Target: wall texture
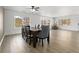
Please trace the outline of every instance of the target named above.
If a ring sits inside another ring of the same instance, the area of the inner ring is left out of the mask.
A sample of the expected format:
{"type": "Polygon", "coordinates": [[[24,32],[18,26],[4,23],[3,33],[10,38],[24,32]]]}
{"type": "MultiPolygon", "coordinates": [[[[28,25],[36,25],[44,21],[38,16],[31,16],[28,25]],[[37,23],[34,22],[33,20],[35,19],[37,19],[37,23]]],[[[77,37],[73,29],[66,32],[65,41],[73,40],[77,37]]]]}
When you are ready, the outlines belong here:
{"type": "Polygon", "coordinates": [[[0,7],[0,41],[1,41],[3,33],[3,9],[4,8],[0,7]]]}
{"type": "Polygon", "coordinates": [[[23,16],[28,16],[32,19],[31,23],[32,21],[31,26],[35,26],[35,24],[39,24],[40,22],[40,16],[35,15],[31,14],[24,13],[16,11],[6,9],[4,13],[4,29],[5,35],[13,34],[20,33],[21,33],[21,27],[15,27],[15,21],[14,16],[18,16],[25,17],[23,16]]]}

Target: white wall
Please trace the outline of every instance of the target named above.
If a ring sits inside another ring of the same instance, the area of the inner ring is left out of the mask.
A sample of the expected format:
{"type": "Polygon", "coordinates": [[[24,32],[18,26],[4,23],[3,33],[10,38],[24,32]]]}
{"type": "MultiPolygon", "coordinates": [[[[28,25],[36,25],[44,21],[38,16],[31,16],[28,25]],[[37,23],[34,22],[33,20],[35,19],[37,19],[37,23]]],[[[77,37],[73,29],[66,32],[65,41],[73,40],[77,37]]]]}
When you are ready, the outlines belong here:
{"type": "MultiPolygon", "coordinates": [[[[35,26],[33,25],[41,23],[40,22],[40,16],[31,14],[25,13],[19,11],[19,12],[7,9],[5,9],[4,15],[5,13],[4,18],[4,31],[6,35],[12,34],[21,33],[21,27],[15,27],[15,23],[14,16],[28,16],[32,19],[32,23],[31,26],[35,26]]],[[[79,16],[77,16],[76,17],[76,13],[78,15],[79,13],[78,12],[79,8],[78,10],[77,7],[71,8],[73,7],[69,8],[71,7],[67,7],[65,8],[66,7],[62,7],[58,9],[57,8],[55,12],[51,12],[49,13],[50,10],[49,8],[47,9],[46,7],[47,11],[46,11],[44,10],[46,14],[43,14],[48,16],[47,12],[48,11],[48,12],[52,17],[54,16],[58,17],[56,16],[61,16],[59,17],[58,18],[58,19],[61,18],[69,17],[70,18],[74,20],[74,21],[78,21],[79,20],[79,16]],[[72,16],[64,16],[66,15],[74,15],[72,16]],[[59,12],[56,12],[57,11],[59,12]],[[74,11],[75,11],[75,12],[74,13],[74,11]],[[52,14],[50,14],[50,13],[51,13],[52,14]],[[61,17],[62,16],[64,17],[61,17]],[[48,10],[48,9],[49,9],[49,10],[48,10]]],[[[70,30],[68,29],[75,30],[79,30],[78,25],[76,24],[71,25],[73,26],[66,27],[62,27],[63,29],[67,29],[70,30]]],[[[52,8],[52,10],[53,10],[53,9],[52,8]]]]}
{"type": "Polygon", "coordinates": [[[28,16],[32,19],[32,23],[31,26],[35,26],[33,25],[41,23],[40,22],[40,16],[29,14],[15,11],[11,10],[5,9],[4,15],[5,13],[4,18],[4,31],[6,35],[12,34],[21,33],[21,27],[15,27],[15,21],[14,16],[20,16],[25,17],[23,16],[28,16]]]}
{"type": "Polygon", "coordinates": [[[0,7],[0,41],[2,39],[3,31],[3,9],[4,8],[0,7]]]}

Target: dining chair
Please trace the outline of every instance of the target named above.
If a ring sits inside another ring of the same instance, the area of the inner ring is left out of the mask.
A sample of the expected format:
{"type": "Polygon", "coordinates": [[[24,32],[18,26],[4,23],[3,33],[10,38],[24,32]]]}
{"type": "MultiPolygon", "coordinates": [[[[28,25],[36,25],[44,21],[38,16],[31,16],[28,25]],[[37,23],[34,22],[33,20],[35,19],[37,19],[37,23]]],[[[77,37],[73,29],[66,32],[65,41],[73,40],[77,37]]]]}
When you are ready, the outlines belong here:
{"type": "Polygon", "coordinates": [[[43,26],[45,25],[41,26],[42,30],[40,32],[37,37],[39,40],[39,44],[41,39],[42,41],[42,48],[43,46],[43,40],[46,39],[47,39],[48,45],[49,43],[49,26],[43,26]]]}
{"type": "Polygon", "coordinates": [[[21,30],[22,32],[22,37],[25,41],[25,27],[23,25],[21,30]]]}
{"type": "Polygon", "coordinates": [[[25,26],[25,33],[26,41],[27,43],[28,39],[30,39],[31,34],[30,33],[30,26],[25,26]]]}

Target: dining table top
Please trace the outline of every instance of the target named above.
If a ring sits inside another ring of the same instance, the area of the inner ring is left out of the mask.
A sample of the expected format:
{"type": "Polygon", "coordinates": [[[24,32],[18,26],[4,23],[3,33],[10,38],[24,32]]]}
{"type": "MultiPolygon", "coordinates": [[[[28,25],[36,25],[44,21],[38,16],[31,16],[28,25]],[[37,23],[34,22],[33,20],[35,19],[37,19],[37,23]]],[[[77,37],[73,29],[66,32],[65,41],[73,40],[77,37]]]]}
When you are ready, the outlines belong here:
{"type": "Polygon", "coordinates": [[[31,27],[30,30],[33,31],[39,31],[43,29],[39,28],[31,27]]]}

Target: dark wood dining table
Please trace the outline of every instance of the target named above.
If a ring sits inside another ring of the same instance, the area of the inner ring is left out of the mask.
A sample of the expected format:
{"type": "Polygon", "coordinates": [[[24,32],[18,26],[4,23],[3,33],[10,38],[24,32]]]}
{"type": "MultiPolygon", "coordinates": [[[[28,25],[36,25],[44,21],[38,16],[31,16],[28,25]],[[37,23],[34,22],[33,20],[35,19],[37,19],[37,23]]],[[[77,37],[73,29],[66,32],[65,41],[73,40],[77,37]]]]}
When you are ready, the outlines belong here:
{"type": "Polygon", "coordinates": [[[36,48],[37,40],[37,36],[41,30],[42,29],[35,28],[31,28],[30,31],[33,36],[33,47],[36,48]]]}

